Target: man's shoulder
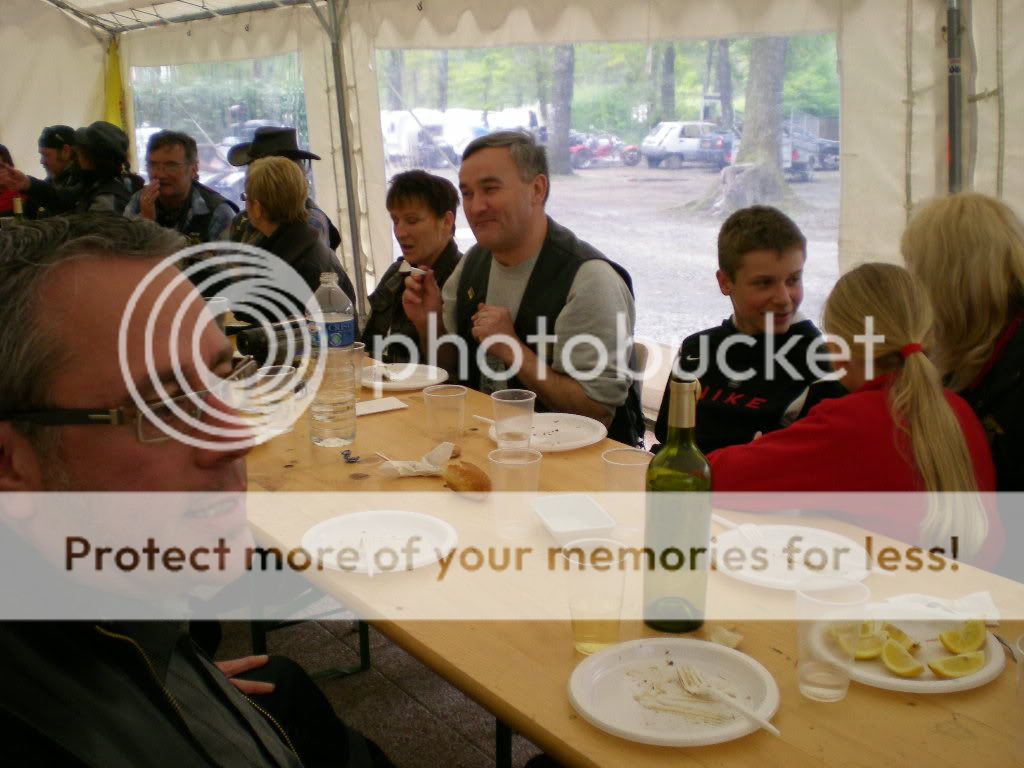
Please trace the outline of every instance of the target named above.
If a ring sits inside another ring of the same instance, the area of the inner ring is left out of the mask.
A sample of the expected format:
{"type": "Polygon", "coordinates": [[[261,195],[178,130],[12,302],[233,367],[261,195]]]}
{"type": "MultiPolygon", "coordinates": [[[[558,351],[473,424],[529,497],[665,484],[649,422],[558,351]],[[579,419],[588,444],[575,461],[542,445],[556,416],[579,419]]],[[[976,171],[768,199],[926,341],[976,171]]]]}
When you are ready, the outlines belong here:
{"type": "Polygon", "coordinates": [[[566,252],[574,256],[589,259],[599,259],[610,262],[606,255],[591,244],[577,237],[573,231],[557,222],[549,216],[547,220],[547,233],[545,239],[545,246],[566,252]]]}

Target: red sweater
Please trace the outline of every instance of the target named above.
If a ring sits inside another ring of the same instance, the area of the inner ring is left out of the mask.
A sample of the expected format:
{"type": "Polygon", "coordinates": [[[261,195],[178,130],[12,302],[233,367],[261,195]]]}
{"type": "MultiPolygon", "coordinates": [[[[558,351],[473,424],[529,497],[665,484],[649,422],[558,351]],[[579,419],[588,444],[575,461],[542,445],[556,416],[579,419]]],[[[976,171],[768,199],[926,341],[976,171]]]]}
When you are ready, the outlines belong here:
{"type": "MultiPolygon", "coordinates": [[[[751,443],[721,449],[710,454],[713,490],[747,492],[922,492],[922,481],[912,462],[909,441],[897,430],[888,405],[888,376],[877,377],[846,397],[821,402],[804,418],[782,430],[772,432],[751,443]]],[[[961,426],[973,462],[978,488],[982,492],[995,492],[995,472],[984,430],[968,404],[959,396],[946,389],[945,395],[961,426]]],[[[850,521],[907,542],[916,542],[924,511],[923,505],[913,507],[918,510],[913,519],[906,515],[892,516],[892,510],[880,505],[857,505],[862,518],[850,521]],[[871,507],[878,511],[867,520],[871,507]]],[[[983,551],[973,560],[977,563],[994,562],[1002,548],[1003,532],[997,513],[989,509],[989,533],[983,551]]]]}

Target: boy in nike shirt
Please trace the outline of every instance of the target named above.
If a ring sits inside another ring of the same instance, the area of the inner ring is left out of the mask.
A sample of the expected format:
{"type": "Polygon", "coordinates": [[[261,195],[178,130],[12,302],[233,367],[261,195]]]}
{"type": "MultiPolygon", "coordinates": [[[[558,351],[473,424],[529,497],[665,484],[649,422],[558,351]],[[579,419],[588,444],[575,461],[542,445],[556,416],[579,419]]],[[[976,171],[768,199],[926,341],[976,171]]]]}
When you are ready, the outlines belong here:
{"type": "MultiPolygon", "coordinates": [[[[826,352],[817,326],[797,312],[803,297],[802,274],[806,257],[806,239],[793,221],[776,208],[756,205],[733,213],[724,223],[718,237],[719,268],[716,274],[721,292],[732,300],[733,316],[719,325],[685,338],[672,370],[698,377],[701,387],[696,433],[697,444],[704,453],[753,440],[756,434],[777,430],[802,417],[822,399],[841,396],[845,391],[837,381],[821,380],[832,368],[821,358],[826,352]]],[[[654,432],[660,443],[666,438],[669,397],[667,384],[654,432]]]]}

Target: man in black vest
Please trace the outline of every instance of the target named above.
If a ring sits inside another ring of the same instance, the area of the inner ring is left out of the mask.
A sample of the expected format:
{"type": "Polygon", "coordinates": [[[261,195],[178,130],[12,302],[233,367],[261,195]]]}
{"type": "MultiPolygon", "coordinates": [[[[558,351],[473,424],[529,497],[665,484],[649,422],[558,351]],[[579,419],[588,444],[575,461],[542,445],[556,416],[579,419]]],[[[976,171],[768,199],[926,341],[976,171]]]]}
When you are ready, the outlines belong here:
{"type": "Polygon", "coordinates": [[[430,339],[430,323],[441,316],[444,331],[458,335],[467,352],[459,362],[452,344],[440,346],[441,363],[468,385],[486,393],[509,387],[529,389],[537,394],[537,409],[573,413],[593,418],[608,426],[610,437],[635,446],[644,435],[637,387],[629,366],[635,310],[629,273],[547,216],[544,209],[550,188],[545,151],[526,133],[504,131],[477,138],[466,147],[459,175],[464,211],[477,240],[441,290],[432,273],[409,276],[402,302],[421,339],[430,339]]]}
{"type": "Polygon", "coordinates": [[[125,210],[125,216],[146,218],[184,235],[190,245],[224,239],[237,207],[218,193],[198,182],[198,149],[195,140],[185,133],[174,131],[161,131],[151,136],[148,143],[146,160],[149,183],[133,195],[125,210]]]}

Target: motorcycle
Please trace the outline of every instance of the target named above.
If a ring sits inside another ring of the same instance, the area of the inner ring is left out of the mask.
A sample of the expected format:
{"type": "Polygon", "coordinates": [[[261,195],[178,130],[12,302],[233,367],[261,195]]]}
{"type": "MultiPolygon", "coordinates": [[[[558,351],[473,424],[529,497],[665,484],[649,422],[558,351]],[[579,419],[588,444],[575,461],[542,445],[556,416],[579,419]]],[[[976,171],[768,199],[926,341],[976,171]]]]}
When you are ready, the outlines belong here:
{"type": "Polygon", "coordinates": [[[639,148],[634,145],[625,145],[622,139],[609,135],[599,137],[573,133],[570,138],[570,146],[569,150],[572,167],[576,169],[584,169],[599,165],[604,166],[616,165],[620,163],[627,166],[636,166],[640,160],[639,148]]]}

